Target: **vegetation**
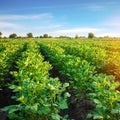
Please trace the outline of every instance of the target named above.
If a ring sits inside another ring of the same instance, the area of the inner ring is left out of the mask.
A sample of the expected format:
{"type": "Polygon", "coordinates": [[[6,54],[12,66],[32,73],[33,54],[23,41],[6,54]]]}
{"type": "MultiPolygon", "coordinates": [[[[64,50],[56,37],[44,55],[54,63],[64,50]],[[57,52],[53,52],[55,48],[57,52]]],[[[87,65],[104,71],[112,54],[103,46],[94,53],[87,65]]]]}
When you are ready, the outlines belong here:
{"type": "MultiPolygon", "coordinates": [[[[19,104],[15,105],[11,105],[2,109],[5,111],[9,111],[9,118],[12,119],[24,119],[28,120],[30,118],[27,116],[31,116],[30,120],[41,120],[45,119],[46,120],[50,119],[55,120],[60,120],[62,117],[58,114],[61,109],[66,109],[67,107],[67,97],[70,95],[66,92],[64,92],[69,85],[70,84],[66,83],[62,84],[59,80],[58,78],[53,78],[55,79],[49,77],[49,70],[51,69],[51,65],[47,62],[44,62],[43,56],[39,54],[39,48],[35,43],[34,41],[30,42],[29,40],[30,44],[26,46],[28,46],[26,51],[24,51],[20,59],[16,61],[17,66],[19,69],[19,71],[15,71],[11,73],[15,78],[14,83],[10,84],[9,83],[9,88],[13,90],[13,91],[17,93],[12,97],[17,101],[19,101],[19,104]],[[17,114],[14,112],[18,112],[17,114]]],[[[6,62],[4,65],[4,60],[1,64],[2,66],[6,65],[8,64],[6,62]]],[[[7,74],[10,70],[10,66],[7,70],[7,74]]],[[[6,70],[2,73],[5,74],[6,70]]],[[[3,77],[3,82],[4,80],[4,76],[1,77],[3,77]]],[[[13,59],[12,57],[8,59],[13,59]]],[[[4,86],[4,81],[3,83],[3,88],[4,86]]],[[[9,63],[8,63],[9,66],[11,64],[9,63]]]]}
{"type": "Polygon", "coordinates": [[[0,75],[1,79],[0,89],[4,90],[4,86],[8,87],[15,93],[12,97],[17,101],[17,105],[10,104],[12,105],[2,108],[3,111],[8,111],[8,115],[10,119],[39,120],[67,120],[70,118],[65,116],[60,113],[63,109],[68,109],[68,112],[71,104],[78,104],[78,101],[85,101],[87,100],[94,106],[85,117],[85,119],[90,118],[98,120],[119,120],[120,116],[120,53],[120,39],[107,38],[107,39],[100,38],[88,39],[81,39],[81,40],[65,38],[46,38],[45,40],[38,38],[34,38],[29,40],[21,39],[19,38],[18,40],[0,39],[0,53],[1,51],[0,58],[0,70],[2,71],[0,75]],[[60,81],[60,79],[51,77],[51,72],[48,72],[54,67],[60,74],[68,79],[68,81],[60,81]],[[14,80],[6,85],[8,78],[5,77],[9,74],[13,75],[14,80]],[[71,90],[75,97],[75,98],[71,100],[67,100],[70,96],[71,90]],[[11,69],[14,64],[17,69],[11,71],[11,69]]]}
{"type": "MultiPolygon", "coordinates": [[[[51,45],[49,41],[48,45],[44,44],[40,44],[41,48],[41,50],[43,50],[44,55],[46,55],[50,61],[63,75],[67,76],[70,81],[70,89],[75,89],[76,99],[74,102],[76,102],[81,99],[90,99],[92,103],[96,106],[94,110],[89,114],[88,113],[88,117],[93,117],[93,119],[108,120],[108,119],[113,120],[115,120],[119,118],[120,116],[118,108],[118,106],[120,107],[119,101],[120,96],[120,92],[115,90],[117,89],[115,88],[119,87],[120,83],[115,81],[114,77],[102,73],[98,74],[97,71],[102,67],[102,63],[100,63],[99,62],[99,61],[101,58],[99,55],[97,56],[96,56],[100,50],[95,48],[95,47],[87,49],[88,51],[94,52],[92,59],[87,59],[84,57],[89,57],[90,55],[91,54],[86,54],[85,47],[85,46],[80,50],[84,51],[81,55],[80,51],[76,51],[81,46],[84,45],[84,41],[78,48],[73,47],[75,46],[75,41],[71,46],[67,45],[70,47],[72,46],[74,49],[70,52],[74,51],[84,58],[83,59],[82,61],[81,57],[76,57],[76,54],[69,55],[69,53],[66,53],[66,49],[61,48],[60,46],[63,46],[69,43],[64,44],[66,43],[65,42],[61,44],[59,42],[58,44],[55,42],[50,42],[52,43],[51,45]],[[116,111],[116,113],[113,113],[113,111],[116,111]],[[98,65],[95,63],[98,63],[100,64],[98,65]],[[95,51],[97,52],[95,54],[94,50],[95,51]],[[89,60],[91,61],[91,63],[88,61],[89,60]],[[97,68],[97,66],[100,66],[100,67],[97,68]],[[59,43],[59,47],[58,45],[59,43]]],[[[104,57],[104,52],[101,52],[101,56],[103,54],[104,57]]],[[[86,48],[88,48],[89,45],[87,45],[86,48]]],[[[105,57],[101,59],[103,59],[103,61],[105,57]]],[[[77,43],[76,46],[78,43],[77,41],[77,43]]]]}
{"type": "Polygon", "coordinates": [[[92,32],[88,33],[88,38],[94,38],[94,33],[90,33],[92,32]]]}
{"type": "Polygon", "coordinates": [[[2,35],[2,32],[0,32],[0,39],[2,35]]]}
{"type": "Polygon", "coordinates": [[[17,38],[17,34],[16,33],[12,33],[14,34],[9,35],[9,38],[17,38]]]}
{"type": "Polygon", "coordinates": [[[33,36],[33,34],[31,33],[27,33],[27,37],[30,38],[34,37],[33,36]]]}
{"type": "Polygon", "coordinates": [[[44,38],[49,38],[48,34],[44,34],[43,37],[44,38]]]}
{"type": "Polygon", "coordinates": [[[79,37],[77,33],[75,36],[75,39],[78,39],[79,37]]]}

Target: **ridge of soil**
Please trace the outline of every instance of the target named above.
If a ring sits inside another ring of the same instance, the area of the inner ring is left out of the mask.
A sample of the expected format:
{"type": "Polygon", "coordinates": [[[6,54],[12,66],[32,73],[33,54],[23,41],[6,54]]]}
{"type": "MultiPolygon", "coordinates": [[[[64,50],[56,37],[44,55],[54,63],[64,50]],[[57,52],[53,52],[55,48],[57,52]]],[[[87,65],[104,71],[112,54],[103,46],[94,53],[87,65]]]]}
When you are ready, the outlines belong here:
{"type": "MultiPolygon", "coordinates": [[[[11,96],[15,95],[14,94],[11,89],[10,89],[6,86],[5,86],[1,88],[3,89],[1,90],[0,91],[0,109],[4,107],[6,106],[13,105],[17,103],[15,100],[11,99],[11,96]]],[[[2,111],[0,110],[0,120],[9,120],[7,116],[8,114],[8,112],[4,111],[2,111]]],[[[12,75],[8,74],[7,75],[5,79],[7,85],[7,83],[11,83],[14,79],[14,77],[12,75]]]]}
{"type": "Polygon", "coordinates": [[[19,50],[17,57],[15,56],[16,57],[14,62],[12,64],[11,69],[10,67],[9,72],[4,75],[5,86],[1,86],[3,87],[1,89],[3,90],[0,90],[0,120],[9,120],[8,116],[7,118],[8,112],[6,111],[2,111],[1,108],[4,108],[5,106],[14,105],[18,103],[18,102],[11,98],[13,96],[14,96],[15,93],[10,89],[9,89],[7,85],[8,83],[12,83],[15,79],[13,75],[10,74],[11,72],[18,71],[18,68],[15,66],[17,66],[16,61],[22,56],[22,52],[26,50],[27,46],[27,44],[25,44],[21,50],[19,50]]]}
{"type": "MultiPolygon", "coordinates": [[[[63,115],[68,115],[69,117],[69,119],[67,120],[93,120],[92,118],[90,119],[86,118],[86,117],[89,112],[89,111],[94,109],[94,105],[88,100],[77,100],[76,102],[72,102],[76,99],[75,92],[73,89],[67,89],[67,93],[68,91],[71,95],[68,99],[68,109],[60,111],[60,115],[65,116],[63,115]]],[[[50,76],[53,77],[53,78],[58,77],[62,83],[68,82],[68,78],[66,76],[62,75],[57,71],[59,70],[57,70],[53,67],[50,71],[50,76]]]]}

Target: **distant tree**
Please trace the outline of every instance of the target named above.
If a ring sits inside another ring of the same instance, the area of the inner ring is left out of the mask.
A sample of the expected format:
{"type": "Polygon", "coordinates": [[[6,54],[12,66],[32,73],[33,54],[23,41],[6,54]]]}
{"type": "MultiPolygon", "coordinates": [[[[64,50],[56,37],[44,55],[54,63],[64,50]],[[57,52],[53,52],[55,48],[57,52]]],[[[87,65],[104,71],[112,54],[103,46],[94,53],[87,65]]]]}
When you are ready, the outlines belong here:
{"type": "Polygon", "coordinates": [[[49,36],[49,38],[54,38],[51,36],[49,36]]]}
{"type": "Polygon", "coordinates": [[[2,35],[2,32],[0,32],[0,39],[2,35]]]}
{"type": "Polygon", "coordinates": [[[23,38],[21,36],[17,36],[17,38],[23,38]]]}
{"type": "Polygon", "coordinates": [[[2,38],[7,39],[7,37],[5,36],[2,38]]]}
{"type": "Polygon", "coordinates": [[[59,36],[59,38],[70,38],[72,37],[66,36],[59,36]]]}
{"type": "Polygon", "coordinates": [[[42,34],[40,37],[41,38],[43,38],[42,34]]]}
{"type": "Polygon", "coordinates": [[[35,38],[39,38],[37,35],[35,38]]]}
{"type": "Polygon", "coordinates": [[[43,37],[44,38],[49,38],[48,34],[44,34],[43,37]]]}
{"type": "Polygon", "coordinates": [[[59,36],[59,38],[64,38],[66,36],[59,36]]]}
{"type": "Polygon", "coordinates": [[[109,38],[109,36],[104,36],[104,38],[109,38]]]}
{"type": "Polygon", "coordinates": [[[34,37],[33,36],[33,34],[31,33],[27,33],[27,37],[30,38],[34,37]]]}
{"type": "Polygon", "coordinates": [[[95,38],[94,33],[90,32],[89,34],[88,32],[88,38],[94,38],[94,36],[95,38]]]}
{"type": "Polygon", "coordinates": [[[12,33],[14,34],[9,35],[9,38],[17,38],[17,34],[16,33],[12,33]]]}
{"type": "Polygon", "coordinates": [[[80,38],[87,38],[84,36],[80,36],[80,38]]]}
{"type": "Polygon", "coordinates": [[[77,33],[75,36],[75,39],[78,39],[79,37],[77,33]]]}

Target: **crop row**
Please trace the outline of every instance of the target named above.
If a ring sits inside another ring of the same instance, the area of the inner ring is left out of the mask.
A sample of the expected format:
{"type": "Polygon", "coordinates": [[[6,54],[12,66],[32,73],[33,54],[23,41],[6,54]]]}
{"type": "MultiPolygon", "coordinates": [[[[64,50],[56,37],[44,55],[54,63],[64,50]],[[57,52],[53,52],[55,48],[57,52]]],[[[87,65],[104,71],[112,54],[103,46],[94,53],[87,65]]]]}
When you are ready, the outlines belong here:
{"type": "Polygon", "coordinates": [[[22,57],[18,60],[16,64],[17,64],[18,71],[12,73],[12,74],[15,78],[14,84],[10,84],[9,87],[11,89],[16,93],[12,98],[13,98],[20,103],[16,105],[11,105],[4,108],[2,109],[5,111],[9,111],[9,118],[11,119],[38,120],[56,120],[65,119],[59,115],[60,110],[62,109],[66,109],[67,107],[67,97],[70,95],[66,92],[65,91],[69,84],[67,83],[62,84],[59,80],[58,78],[51,78],[49,75],[49,70],[53,68],[52,67],[48,62],[45,62],[43,56],[39,53],[39,49],[35,42],[34,41],[30,41],[32,42],[29,42],[27,50],[22,53],[22,57]]]}
{"type": "Polygon", "coordinates": [[[120,81],[120,57],[119,46],[119,41],[117,42],[113,42],[112,40],[112,43],[107,41],[77,41],[79,40],[69,41],[63,40],[59,41],[55,40],[57,41],[44,41],[45,44],[51,44],[55,46],[59,46],[65,50],[65,54],[68,54],[73,56],[80,57],[80,59],[88,61],[90,64],[95,66],[98,73],[104,73],[115,76],[116,80],[120,81]]]}
{"type": "Polygon", "coordinates": [[[65,50],[66,55],[67,54],[73,55],[79,57],[84,60],[88,61],[90,64],[95,66],[98,73],[99,72],[104,73],[112,75],[114,75],[118,81],[120,78],[120,59],[119,50],[118,52],[106,50],[106,48],[103,48],[84,44],[81,45],[77,44],[79,45],[71,44],[72,45],[68,44],[64,45],[62,43],[61,47],[65,50]]]}
{"type": "Polygon", "coordinates": [[[1,85],[0,83],[0,88],[5,86],[6,85],[9,80],[10,82],[8,74],[10,74],[10,70],[14,67],[12,66],[15,66],[15,61],[20,57],[20,53],[25,50],[27,44],[23,44],[21,43],[17,44],[13,42],[12,43],[2,44],[4,45],[0,44],[3,46],[4,50],[5,51],[1,51],[0,58],[0,76],[1,80],[0,78],[1,85]]]}
{"type": "MultiPolygon", "coordinates": [[[[92,64],[88,61],[79,57],[72,55],[66,54],[66,51],[58,45],[57,45],[52,42],[48,44],[44,43],[46,42],[41,42],[40,45],[41,51],[55,68],[57,68],[60,73],[66,76],[67,76],[70,81],[70,87],[74,89],[75,90],[76,98],[77,99],[88,99],[95,105],[95,109],[89,113],[87,117],[93,117],[93,119],[108,120],[119,120],[120,116],[120,92],[115,89],[119,86],[119,83],[115,81],[114,77],[109,75],[103,74],[97,74],[96,72],[96,68],[95,64],[92,64]]],[[[99,60],[97,55],[97,59],[94,61],[91,56],[91,62],[96,62],[100,61],[99,60]]],[[[84,54],[86,54],[87,51],[81,50],[85,52],[84,54]]],[[[90,55],[90,53],[86,55],[90,55]]],[[[84,48],[85,47],[81,48],[84,49],[84,48]]]]}
{"type": "Polygon", "coordinates": [[[67,100],[69,93],[65,92],[67,86],[68,87],[74,90],[76,98],[73,102],[75,103],[79,100],[89,100],[95,107],[91,112],[90,110],[88,116],[94,119],[107,120],[119,120],[120,116],[120,92],[116,89],[120,84],[119,82],[115,82],[115,79],[119,80],[120,76],[119,51],[119,47],[117,44],[117,48],[113,48],[112,44],[105,42],[104,46],[101,41],[99,44],[98,41],[77,41],[79,40],[71,41],[63,41],[51,40],[37,41],[37,44],[31,40],[26,44],[24,40],[20,41],[3,41],[0,44],[0,69],[1,73],[0,74],[1,81],[0,88],[4,87],[9,80],[5,77],[12,71],[14,72],[10,73],[14,76],[15,80],[10,84],[9,83],[9,88],[13,90],[16,94],[12,97],[16,100],[18,104],[17,105],[13,105],[3,108],[3,111],[9,111],[9,119],[40,120],[61,120],[59,119],[65,120],[65,117],[60,116],[60,110],[67,108],[67,100]],[[67,83],[62,84],[58,78],[51,78],[49,72],[52,68],[51,64],[63,75],[65,75],[69,80],[69,84],[67,83]],[[41,52],[50,63],[45,61],[43,56],[39,53],[41,52]],[[17,71],[11,70],[14,65],[17,69],[17,71]],[[114,49],[114,52],[110,51],[110,49],[114,49]],[[111,75],[101,74],[101,73],[106,73],[111,75]],[[116,78],[110,76],[114,74],[116,78]]]}

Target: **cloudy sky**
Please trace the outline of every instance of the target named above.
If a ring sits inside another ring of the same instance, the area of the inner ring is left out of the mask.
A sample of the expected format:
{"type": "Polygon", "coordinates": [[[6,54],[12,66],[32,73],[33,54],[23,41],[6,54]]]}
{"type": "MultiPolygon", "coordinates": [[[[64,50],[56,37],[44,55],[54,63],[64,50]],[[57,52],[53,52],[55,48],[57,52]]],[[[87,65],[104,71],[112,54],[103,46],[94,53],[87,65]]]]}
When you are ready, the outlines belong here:
{"type": "Polygon", "coordinates": [[[31,32],[32,32],[34,36],[38,36],[42,35],[46,33],[53,36],[58,36],[63,35],[74,36],[77,34],[81,36],[87,36],[89,32],[93,32],[96,36],[120,36],[120,0],[67,0],[1,0],[0,5],[0,32],[2,32],[4,36],[8,36],[12,33],[16,33],[21,36],[26,36],[26,33],[31,32]]]}

